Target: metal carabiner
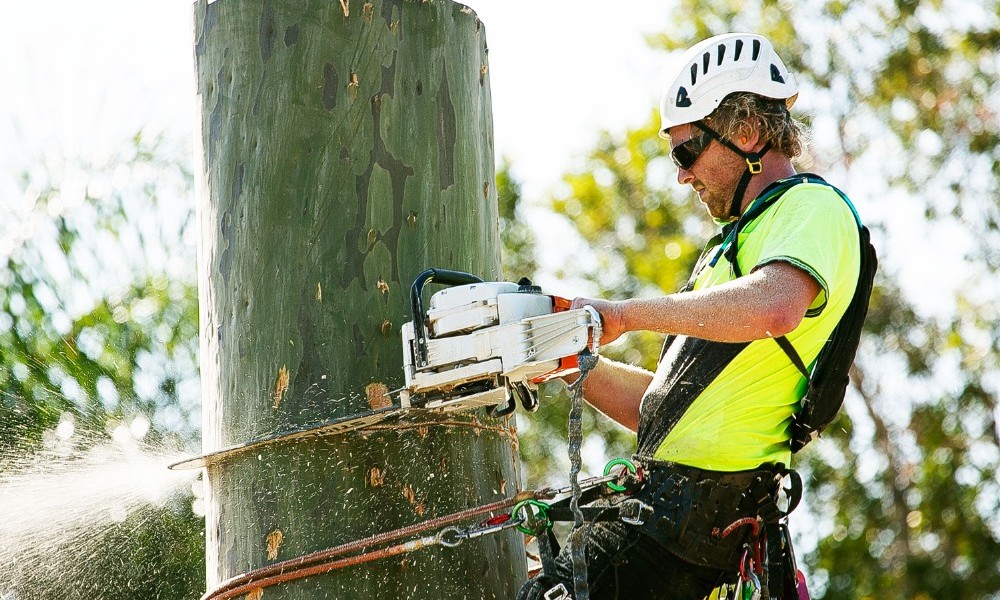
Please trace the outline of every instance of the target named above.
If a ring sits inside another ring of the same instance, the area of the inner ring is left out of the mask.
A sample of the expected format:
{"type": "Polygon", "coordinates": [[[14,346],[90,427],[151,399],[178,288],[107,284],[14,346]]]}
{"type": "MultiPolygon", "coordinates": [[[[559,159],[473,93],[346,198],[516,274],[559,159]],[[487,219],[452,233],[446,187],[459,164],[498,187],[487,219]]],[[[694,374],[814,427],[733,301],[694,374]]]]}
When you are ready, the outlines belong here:
{"type": "MultiPolygon", "coordinates": [[[[581,490],[587,490],[614,481],[619,478],[619,475],[606,475],[600,476],[593,476],[579,480],[578,484],[581,490]]],[[[545,491],[553,496],[557,496],[572,492],[574,486],[570,485],[566,485],[558,488],[549,488],[545,491]]]]}
{"type": "Polygon", "coordinates": [[[744,552],[740,562],[740,566],[739,573],[742,584],[743,594],[743,600],[749,600],[759,597],[759,594],[762,588],[761,582],[755,571],[755,567],[748,547],[744,547],[744,552]]]}
{"type": "Polygon", "coordinates": [[[743,600],[760,600],[761,596],[762,588],[759,578],[754,574],[750,580],[743,582],[743,600]]]}
{"type": "Polygon", "coordinates": [[[621,521],[634,526],[641,526],[645,524],[649,517],[653,516],[654,510],[652,506],[636,498],[628,498],[618,505],[621,521]]]}
{"type": "Polygon", "coordinates": [[[435,539],[438,544],[447,547],[456,547],[466,540],[473,539],[515,527],[519,527],[524,521],[523,517],[505,513],[485,520],[475,526],[464,528],[453,526],[446,527],[439,532],[435,539]]]}
{"type": "Polygon", "coordinates": [[[457,527],[453,526],[449,526],[441,530],[435,538],[437,543],[444,547],[453,548],[459,546],[467,537],[464,531],[457,527]],[[450,535],[454,537],[452,539],[448,539],[450,535]]]}
{"type": "Polygon", "coordinates": [[[523,518],[519,516],[515,517],[507,513],[490,518],[481,522],[477,528],[473,528],[466,532],[465,539],[472,539],[498,532],[511,528],[520,526],[524,522],[523,518]]]}

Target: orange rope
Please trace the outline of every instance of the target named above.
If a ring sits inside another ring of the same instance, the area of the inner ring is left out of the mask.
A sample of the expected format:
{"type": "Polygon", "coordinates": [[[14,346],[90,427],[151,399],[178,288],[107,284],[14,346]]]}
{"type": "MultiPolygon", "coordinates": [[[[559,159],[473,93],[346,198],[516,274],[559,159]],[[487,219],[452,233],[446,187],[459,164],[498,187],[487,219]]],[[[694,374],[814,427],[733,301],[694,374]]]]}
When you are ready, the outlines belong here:
{"type": "Polygon", "coordinates": [[[202,596],[201,600],[224,600],[245,593],[298,579],[412,551],[438,542],[435,537],[427,537],[342,559],[329,561],[329,559],[351,552],[364,550],[370,547],[438,528],[492,512],[511,508],[522,500],[549,498],[552,494],[546,489],[522,492],[511,498],[468,509],[391,531],[382,533],[327,549],[259,568],[226,580],[213,590],[202,596]]]}
{"type": "Polygon", "coordinates": [[[409,552],[437,543],[436,537],[431,536],[388,547],[380,550],[318,564],[310,567],[302,567],[292,571],[258,579],[251,579],[248,583],[223,590],[218,588],[211,596],[205,596],[218,600],[223,600],[231,598],[260,589],[298,579],[329,572],[343,568],[409,552]]]}

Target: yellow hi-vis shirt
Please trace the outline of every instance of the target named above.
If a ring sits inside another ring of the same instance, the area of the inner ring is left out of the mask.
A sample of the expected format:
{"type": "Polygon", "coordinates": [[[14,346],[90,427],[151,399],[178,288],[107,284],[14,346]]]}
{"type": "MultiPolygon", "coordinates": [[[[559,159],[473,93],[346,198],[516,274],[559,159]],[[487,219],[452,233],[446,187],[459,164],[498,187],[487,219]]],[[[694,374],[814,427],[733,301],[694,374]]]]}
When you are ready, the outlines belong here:
{"type": "MultiPolygon", "coordinates": [[[[790,423],[806,390],[807,382],[775,340],[768,338],[737,344],[706,341],[686,336],[669,337],[655,375],[644,396],[640,410],[639,454],[651,454],[657,459],[705,469],[730,472],[752,469],[766,463],[790,463],[790,423]]],[[[849,305],[857,284],[860,269],[859,230],[851,208],[831,187],[815,183],[802,183],[787,190],[775,203],[740,231],[737,260],[743,274],[777,260],[790,263],[810,274],[823,288],[798,326],[786,336],[807,365],[811,365],[849,305]]],[[[705,289],[735,279],[733,269],[724,256],[711,265],[706,265],[696,277],[694,289],[705,289]]]]}

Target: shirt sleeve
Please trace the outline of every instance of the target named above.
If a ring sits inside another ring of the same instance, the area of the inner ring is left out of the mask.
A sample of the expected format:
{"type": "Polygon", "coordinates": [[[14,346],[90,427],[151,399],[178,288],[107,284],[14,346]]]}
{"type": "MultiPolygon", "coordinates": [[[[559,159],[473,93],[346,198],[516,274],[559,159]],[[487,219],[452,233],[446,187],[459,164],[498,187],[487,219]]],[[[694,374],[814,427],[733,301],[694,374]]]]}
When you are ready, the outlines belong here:
{"type": "Polygon", "coordinates": [[[757,225],[755,237],[762,241],[753,269],[757,269],[769,263],[780,261],[789,263],[805,271],[817,281],[823,289],[806,312],[807,318],[819,315],[826,306],[831,295],[838,293],[848,279],[858,251],[858,227],[850,207],[835,191],[826,186],[808,183],[796,186],[785,193],[771,210],[765,211],[757,225]]]}

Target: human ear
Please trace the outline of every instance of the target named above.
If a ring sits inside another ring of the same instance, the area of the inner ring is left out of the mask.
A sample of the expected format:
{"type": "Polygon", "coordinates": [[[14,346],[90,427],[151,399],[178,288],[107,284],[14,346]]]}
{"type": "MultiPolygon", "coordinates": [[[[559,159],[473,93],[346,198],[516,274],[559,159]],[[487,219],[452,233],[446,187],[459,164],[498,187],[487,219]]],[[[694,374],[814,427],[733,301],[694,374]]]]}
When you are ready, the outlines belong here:
{"type": "Polygon", "coordinates": [[[760,135],[760,127],[749,123],[744,123],[740,128],[740,135],[737,141],[740,148],[745,152],[758,152],[764,145],[760,135]]]}

